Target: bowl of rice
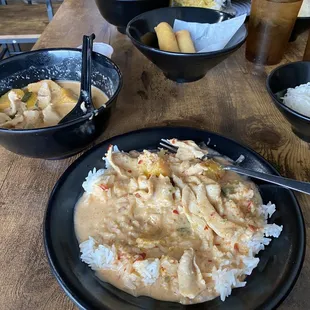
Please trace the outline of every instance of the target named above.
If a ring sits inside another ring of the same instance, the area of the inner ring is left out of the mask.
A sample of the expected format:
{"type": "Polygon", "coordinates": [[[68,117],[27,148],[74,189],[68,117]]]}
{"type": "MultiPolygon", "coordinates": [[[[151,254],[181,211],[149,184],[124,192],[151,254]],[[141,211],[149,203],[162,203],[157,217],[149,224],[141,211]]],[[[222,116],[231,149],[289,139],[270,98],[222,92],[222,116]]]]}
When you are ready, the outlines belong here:
{"type": "Polygon", "coordinates": [[[267,79],[266,87],[268,92],[277,108],[283,115],[291,125],[293,132],[301,139],[307,142],[310,142],[310,62],[302,61],[286,64],[278,67],[271,72],[267,79]]]}

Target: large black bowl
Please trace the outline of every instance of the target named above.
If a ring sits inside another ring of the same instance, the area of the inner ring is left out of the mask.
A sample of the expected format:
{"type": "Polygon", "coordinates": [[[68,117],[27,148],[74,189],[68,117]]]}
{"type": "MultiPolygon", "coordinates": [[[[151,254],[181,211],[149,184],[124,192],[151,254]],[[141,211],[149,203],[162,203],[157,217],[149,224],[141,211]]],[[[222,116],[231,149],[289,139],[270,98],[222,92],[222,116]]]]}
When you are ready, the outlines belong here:
{"type": "Polygon", "coordinates": [[[290,123],[293,131],[298,137],[307,142],[310,142],[310,118],[295,111],[283,104],[283,100],[281,99],[285,94],[288,88],[293,88],[301,84],[305,84],[310,82],[310,62],[295,62],[283,65],[276,68],[271,72],[267,79],[266,85],[268,92],[276,106],[283,115],[290,123]]]}
{"type": "Polygon", "coordinates": [[[126,32],[133,43],[145,56],[161,69],[167,78],[179,82],[190,82],[198,80],[205,76],[209,70],[224,60],[232,53],[238,49],[245,42],[247,35],[247,31],[245,25],[240,28],[225,48],[219,51],[212,52],[187,54],[183,53],[175,53],[159,50],[154,29],[160,22],[166,22],[173,26],[174,20],[178,19],[189,22],[208,23],[217,23],[231,18],[230,14],[210,9],[186,7],[172,7],[159,9],[144,13],[132,19],[128,24],[126,32]],[[143,41],[143,36],[149,33],[153,34],[154,38],[153,42],[147,46],[143,41]]]}
{"type": "Polygon", "coordinates": [[[108,22],[116,26],[121,33],[125,33],[128,22],[134,17],[144,12],[159,8],[165,7],[169,6],[169,0],[96,0],[96,3],[101,14],[108,22]]]}
{"type": "MultiPolygon", "coordinates": [[[[112,109],[115,104],[122,85],[122,76],[118,67],[108,58],[100,54],[93,53],[93,61],[92,84],[100,89],[108,96],[109,100],[106,105],[106,108],[102,107],[98,110],[98,115],[90,119],[86,116],[64,124],[50,127],[34,129],[8,129],[0,128],[0,144],[7,149],[13,152],[24,156],[51,159],[62,158],[75,154],[84,149],[102,134],[108,123],[112,109]]],[[[80,81],[81,77],[81,50],[75,49],[43,49],[17,55],[6,59],[0,62],[0,96],[12,88],[23,88],[29,84],[43,79],[80,81]]]]}
{"type": "Polygon", "coordinates": [[[292,288],[301,270],[305,251],[305,230],[303,218],[300,208],[292,192],[286,189],[262,182],[256,182],[260,190],[265,203],[272,201],[277,205],[277,211],[271,219],[271,223],[285,226],[279,238],[272,241],[265,251],[260,253],[260,264],[246,280],[248,284],[245,288],[234,289],[232,294],[224,303],[218,298],[211,301],[191,306],[185,306],[180,304],[155,300],[147,297],[136,298],[98,279],[90,268],[80,260],[79,246],[75,236],[73,219],[75,205],[83,191],[81,185],[90,170],[94,167],[98,169],[105,167],[102,158],[110,144],[117,144],[120,149],[125,151],[157,148],[161,138],[193,139],[197,142],[210,142],[209,146],[235,160],[242,154],[246,157],[242,167],[273,174],[278,174],[272,166],[256,153],[236,142],[213,133],[189,128],[178,127],[174,128],[166,127],[162,128],[151,128],[133,132],[112,138],[96,146],[84,154],[68,168],[57,183],[50,197],[44,221],[44,235],[45,249],[53,272],[56,278],[71,299],[82,309],[109,309],[134,310],[142,309],[153,310],[158,309],[183,310],[187,309],[206,310],[250,310],[259,309],[270,310],[275,308],[288,294],[292,288]]]}

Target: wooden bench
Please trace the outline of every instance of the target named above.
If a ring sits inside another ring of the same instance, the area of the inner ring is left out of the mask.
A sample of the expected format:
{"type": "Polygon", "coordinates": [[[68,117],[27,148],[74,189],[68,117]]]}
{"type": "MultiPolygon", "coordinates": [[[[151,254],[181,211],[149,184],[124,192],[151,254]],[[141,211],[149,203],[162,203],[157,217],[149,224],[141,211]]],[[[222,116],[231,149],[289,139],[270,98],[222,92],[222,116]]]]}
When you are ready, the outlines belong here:
{"type": "MultiPolygon", "coordinates": [[[[47,8],[45,4],[37,4],[31,5],[20,3],[22,4],[16,4],[0,5],[0,44],[30,43],[35,43],[48,24],[49,20],[47,12],[47,8]]],[[[61,4],[57,3],[53,3],[53,9],[54,15],[61,4]]]]}

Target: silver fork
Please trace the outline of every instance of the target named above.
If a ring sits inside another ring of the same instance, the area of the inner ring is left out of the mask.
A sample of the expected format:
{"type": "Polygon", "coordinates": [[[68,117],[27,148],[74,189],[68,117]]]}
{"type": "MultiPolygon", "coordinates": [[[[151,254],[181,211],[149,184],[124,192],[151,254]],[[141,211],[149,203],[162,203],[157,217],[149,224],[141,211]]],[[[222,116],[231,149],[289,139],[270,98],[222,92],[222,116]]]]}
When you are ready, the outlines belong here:
{"type": "MultiPolygon", "coordinates": [[[[221,165],[223,170],[231,171],[254,178],[258,179],[274,184],[287,188],[297,191],[310,195],[310,183],[306,182],[303,182],[279,176],[275,176],[270,174],[254,171],[249,169],[243,168],[233,165],[221,165]]],[[[173,153],[177,153],[178,148],[165,139],[161,139],[160,146],[172,152],[173,153]]],[[[205,154],[201,159],[205,159],[217,157],[213,155],[209,156],[205,154]]]]}

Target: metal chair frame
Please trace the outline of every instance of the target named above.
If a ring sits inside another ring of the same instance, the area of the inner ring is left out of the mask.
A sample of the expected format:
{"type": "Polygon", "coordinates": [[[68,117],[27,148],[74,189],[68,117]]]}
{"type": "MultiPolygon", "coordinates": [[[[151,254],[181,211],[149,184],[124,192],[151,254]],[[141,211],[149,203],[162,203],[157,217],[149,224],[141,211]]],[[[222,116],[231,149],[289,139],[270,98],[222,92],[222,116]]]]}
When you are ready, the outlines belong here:
{"type": "MultiPolygon", "coordinates": [[[[21,52],[20,45],[18,44],[25,43],[34,43],[38,40],[37,36],[32,38],[24,38],[4,39],[0,39],[0,46],[4,47],[3,48],[3,51],[7,51],[5,53],[1,52],[0,55],[0,61],[7,53],[10,55],[16,54],[21,52]]],[[[54,15],[53,11],[52,2],[51,0],[45,0],[46,4],[47,14],[49,21],[51,21],[54,15]]],[[[0,0],[0,5],[8,5],[7,0],[0,0]]],[[[27,1],[29,5],[32,5],[32,2],[33,1],[29,0],[27,1]]]]}

